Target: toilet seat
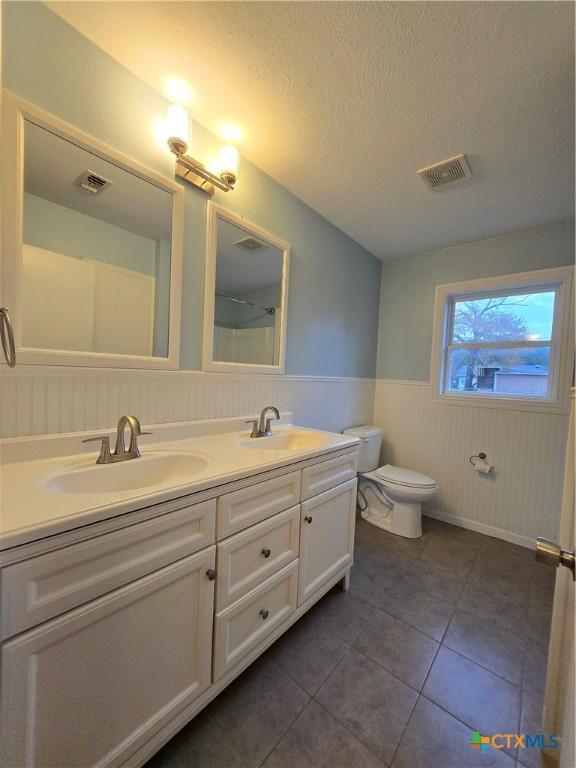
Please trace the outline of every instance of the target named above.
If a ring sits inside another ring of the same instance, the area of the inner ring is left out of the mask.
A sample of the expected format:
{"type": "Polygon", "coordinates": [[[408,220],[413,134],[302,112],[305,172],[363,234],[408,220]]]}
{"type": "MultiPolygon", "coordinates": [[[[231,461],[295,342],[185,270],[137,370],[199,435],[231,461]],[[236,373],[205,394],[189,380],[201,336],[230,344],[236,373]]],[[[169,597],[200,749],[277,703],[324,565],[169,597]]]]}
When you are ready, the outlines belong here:
{"type": "Polygon", "coordinates": [[[375,474],[379,480],[391,485],[407,488],[415,488],[429,489],[436,488],[437,484],[433,479],[417,472],[387,464],[377,469],[375,474]]]}

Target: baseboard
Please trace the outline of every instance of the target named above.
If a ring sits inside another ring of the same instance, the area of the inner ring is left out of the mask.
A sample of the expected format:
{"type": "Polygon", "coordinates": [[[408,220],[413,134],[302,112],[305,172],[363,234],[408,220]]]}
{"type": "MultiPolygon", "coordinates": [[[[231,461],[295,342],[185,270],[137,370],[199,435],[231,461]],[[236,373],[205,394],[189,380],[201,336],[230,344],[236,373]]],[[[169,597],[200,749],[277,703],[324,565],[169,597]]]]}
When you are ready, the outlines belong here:
{"type": "Polygon", "coordinates": [[[511,531],[486,524],[473,520],[449,514],[439,510],[423,507],[423,514],[450,524],[474,531],[518,545],[530,549],[534,549],[534,540],[529,537],[518,534],[511,531]]]}

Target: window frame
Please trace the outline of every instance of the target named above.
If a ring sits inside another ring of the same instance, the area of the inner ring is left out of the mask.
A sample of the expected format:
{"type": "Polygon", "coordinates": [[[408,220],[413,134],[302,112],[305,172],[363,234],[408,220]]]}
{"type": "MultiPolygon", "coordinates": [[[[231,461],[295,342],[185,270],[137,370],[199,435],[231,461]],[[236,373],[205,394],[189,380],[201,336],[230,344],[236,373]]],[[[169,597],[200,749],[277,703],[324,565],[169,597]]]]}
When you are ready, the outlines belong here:
{"type": "Polygon", "coordinates": [[[569,267],[559,267],[550,269],[485,278],[457,283],[437,285],[435,295],[431,376],[434,400],[446,404],[451,404],[564,413],[568,410],[570,388],[574,359],[573,284],[573,269],[569,267]],[[545,397],[535,395],[517,394],[496,395],[446,390],[450,351],[455,348],[540,348],[544,346],[550,347],[551,361],[549,372],[549,394],[545,397]],[[473,342],[454,345],[451,341],[454,325],[455,305],[457,301],[473,300],[501,295],[509,295],[531,293],[540,290],[556,293],[551,337],[550,341],[473,342]]]}

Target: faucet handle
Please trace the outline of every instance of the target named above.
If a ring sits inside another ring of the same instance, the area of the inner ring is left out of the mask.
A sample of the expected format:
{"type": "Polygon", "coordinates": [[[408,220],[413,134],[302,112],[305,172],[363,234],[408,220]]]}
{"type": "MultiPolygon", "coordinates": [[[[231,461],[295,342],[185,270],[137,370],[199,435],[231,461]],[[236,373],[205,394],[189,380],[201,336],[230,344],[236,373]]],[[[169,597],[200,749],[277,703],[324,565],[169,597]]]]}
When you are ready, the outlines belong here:
{"type": "Polygon", "coordinates": [[[250,436],[253,438],[258,437],[258,425],[259,423],[258,419],[251,419],[244,422],[247,424],[251,424],[252,426],[252,431],[250,436]]]}
{"type": "Polygon", "coordinates": [[[107,463],[110,458],[110,439],[108,435],[104,436],[97,436],[89,438],[83,439],[81,443],[86,443],[100,441],[101,445],[100,453],[97,460],[97,463],[107,463]]]}

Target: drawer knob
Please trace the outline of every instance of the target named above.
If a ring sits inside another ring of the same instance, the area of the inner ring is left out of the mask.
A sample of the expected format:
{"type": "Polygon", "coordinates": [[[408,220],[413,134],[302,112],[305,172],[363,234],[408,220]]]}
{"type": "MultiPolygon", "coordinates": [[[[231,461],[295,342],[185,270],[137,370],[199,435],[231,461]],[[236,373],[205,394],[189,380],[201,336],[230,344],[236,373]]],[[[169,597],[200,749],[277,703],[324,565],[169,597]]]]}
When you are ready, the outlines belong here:
{"type": "Polygon", "coordinates": [[[313,516],[305,516],[304,520],[308,523],[312,523],[313,518],[311,517],[313,516]]]}
{"type": "Polygon", "coordinates": [[[264,558],[268,558],[271,554],[271,550],[268,548],[264,548],[261,550],[261,554],[262,554],[264,558]]]}
{"type": "Polygon", "coordinates": [[[268,618],[269,614],[269,610],[265,609],[261,609],[259,613],[263,620],[265,620],[268,618]]]}
{"type": "Polygon", "coordinates": [[[207,576],[210,581],[214,581],[216,577],[217,573],[216,570],[212,569],[208,569],[206,573],[207,576]]]}

